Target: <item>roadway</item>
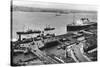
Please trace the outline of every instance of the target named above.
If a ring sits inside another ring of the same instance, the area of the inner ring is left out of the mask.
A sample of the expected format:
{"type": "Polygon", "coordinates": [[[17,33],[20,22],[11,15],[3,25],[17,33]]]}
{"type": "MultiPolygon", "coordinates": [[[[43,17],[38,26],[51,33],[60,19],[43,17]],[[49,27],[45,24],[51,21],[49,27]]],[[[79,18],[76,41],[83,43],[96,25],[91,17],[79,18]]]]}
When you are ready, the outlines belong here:
{"type": "Polygon", "coordinates": [[[74,60],[78,62],[87,62],[91,61],[86,55],[85,56],[81,50],[81,47],[78,45],[73,45],[71,49],[72,53],[71,51],[71,55],[72,55],[74,60]]]}

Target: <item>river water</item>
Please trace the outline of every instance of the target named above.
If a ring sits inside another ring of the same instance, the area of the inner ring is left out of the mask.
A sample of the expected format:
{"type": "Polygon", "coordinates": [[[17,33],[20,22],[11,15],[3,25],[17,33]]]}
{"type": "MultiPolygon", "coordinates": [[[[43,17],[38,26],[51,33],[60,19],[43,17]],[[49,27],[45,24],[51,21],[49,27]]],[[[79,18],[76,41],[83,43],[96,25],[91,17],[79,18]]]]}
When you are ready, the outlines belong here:
{"type": "Polygon", "coordinates": [[[34,30],[39,30],[37,29],[42,30],[44,29],[42,28],[44,28],[48,25],[52,26],[50,27],[54,27],[57,28],[53,31],[51,31],[57,35],[63,34],[67,32],[66,26],[68,25],[66,24],[69,24],[73,22],[73,14],[75,16],[74,19],[76,19],[76,20],[82,17],[87,17],[92,21],[96,21],[97,19],[97,14],[95,13],[90,14],[92,13],[79,13],[71,14],[73,13],[69,14],[61,14],[60,16],[56,16],[56,13],[42,12],[25,12],[17,11],[13,11],[12,21],[13,19],[12,24],[12,38],[17,38],[16,32],[18,31],[22,31],[28,28],[34,30]]]}

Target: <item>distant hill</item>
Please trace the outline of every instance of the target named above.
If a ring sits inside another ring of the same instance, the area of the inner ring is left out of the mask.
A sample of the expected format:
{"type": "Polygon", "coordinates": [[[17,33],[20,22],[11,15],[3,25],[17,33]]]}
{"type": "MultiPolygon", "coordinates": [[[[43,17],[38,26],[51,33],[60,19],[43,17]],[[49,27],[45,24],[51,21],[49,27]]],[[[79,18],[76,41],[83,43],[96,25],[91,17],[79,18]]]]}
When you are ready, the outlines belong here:
{"type": "Polygon", "coordinates": [[[30,12],[47,12],[60,13],[66,13],[64,14],[69,13],[97,13],[97,11],[87,11],[79,10],[65,9],[61,9],[49,8],[45,8],[31,7],[19,6],[13,5],[11,9],[13,11],[17,11],[30,12]]]}

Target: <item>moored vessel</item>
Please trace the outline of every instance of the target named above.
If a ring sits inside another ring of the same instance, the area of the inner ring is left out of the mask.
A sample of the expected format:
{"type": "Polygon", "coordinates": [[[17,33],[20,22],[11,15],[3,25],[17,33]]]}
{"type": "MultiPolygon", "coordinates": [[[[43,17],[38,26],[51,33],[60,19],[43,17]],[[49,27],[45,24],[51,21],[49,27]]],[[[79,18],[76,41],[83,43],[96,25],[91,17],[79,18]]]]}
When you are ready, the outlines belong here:
{"type": "Polygon", "coordinates": [[[92,22],[87,18],[80,18],[82,19],[78,20],[75,22],[71,24],[68,24],[67,27],[67,31],[69,32],[73,31],[77,31],[84,30],[92,26],[97,26],[97,23],[96,22],[92,22]]]}

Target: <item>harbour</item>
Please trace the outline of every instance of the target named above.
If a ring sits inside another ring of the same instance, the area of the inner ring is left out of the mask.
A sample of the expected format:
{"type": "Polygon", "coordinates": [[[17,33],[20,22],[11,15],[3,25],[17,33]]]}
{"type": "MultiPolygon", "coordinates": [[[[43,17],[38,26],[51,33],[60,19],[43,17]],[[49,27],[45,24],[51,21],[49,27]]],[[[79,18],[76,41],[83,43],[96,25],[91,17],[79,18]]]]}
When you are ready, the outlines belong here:
{"type": "Polygon", "coordinates": [[[97,29],[98,25],[97,20],[97,12],[93,11],[77,10],[73,9],[75,10],[57,8],[51,7],[53,8],[41,8],[25,6],[20,6],[12,4],[12,19],[11,46],[11,66],[22,66],[35,65],[54,64],[58,64],[73,63],[88,62],[92,62],[97,61],[97,51],[98,53],[97,44],[97,29]]]}

